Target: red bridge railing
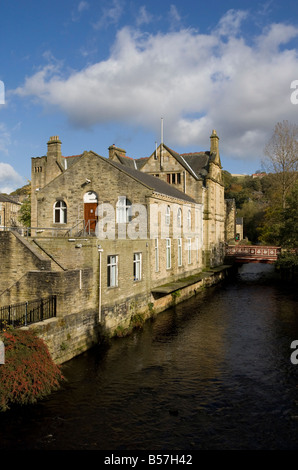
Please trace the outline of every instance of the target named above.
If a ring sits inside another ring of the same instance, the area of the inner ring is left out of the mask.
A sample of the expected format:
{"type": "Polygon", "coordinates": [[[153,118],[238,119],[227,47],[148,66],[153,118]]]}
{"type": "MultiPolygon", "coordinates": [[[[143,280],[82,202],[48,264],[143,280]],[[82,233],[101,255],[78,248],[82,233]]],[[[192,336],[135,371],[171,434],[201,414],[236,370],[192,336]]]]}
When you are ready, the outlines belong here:
{"type": "Polygon", "coordinates": [[[242,262],[263,262],[272,263],[276,261],[281,251],[281,247],[271,246],[263,246],[241,245],[230,245],[226,247],[226,257],[234,257],[235,261],[242,262]]]}

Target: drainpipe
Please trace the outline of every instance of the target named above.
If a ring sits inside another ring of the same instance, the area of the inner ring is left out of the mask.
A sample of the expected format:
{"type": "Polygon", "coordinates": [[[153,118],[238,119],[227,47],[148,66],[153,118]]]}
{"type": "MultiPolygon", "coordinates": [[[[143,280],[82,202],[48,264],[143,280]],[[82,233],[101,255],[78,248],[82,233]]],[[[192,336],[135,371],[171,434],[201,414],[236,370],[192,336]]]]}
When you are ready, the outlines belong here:
{"type": "Polygon", "coordinates": [[[101,289],[102,291],[101,284],[101,255],[103,251],[103,248],[102,250],[101,245],[98,245],[99,261],[99,311],[98,309],[99,317],[99,322],[103,321],[102,320],[101,315],[101,289]]]}

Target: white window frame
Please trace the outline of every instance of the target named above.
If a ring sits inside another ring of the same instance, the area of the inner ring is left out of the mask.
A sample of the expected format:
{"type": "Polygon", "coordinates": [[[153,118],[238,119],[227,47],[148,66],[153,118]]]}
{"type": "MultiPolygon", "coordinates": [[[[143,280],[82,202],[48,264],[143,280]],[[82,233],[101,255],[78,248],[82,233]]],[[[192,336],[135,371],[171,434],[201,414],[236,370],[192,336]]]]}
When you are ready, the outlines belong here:
{"type": "Polygon", "coordinates": [[[158,238],[155,238],[155,272],[159,272],[159,242],[158,238]]]}
{"type": "Polygon", "coordinates": [[[187,225],[190,230],[191,228],[191,211],[189,208],[187,215],[187,225]]]}
{"type": "Polygon", "coordinates": [[[188,264],[191,264],[191,245],[192,241],[191,238],[189,238],[187,239],[187,243],[188,259],[188,264]]]}
{"type": "Polygon", "coordinates": [[[110,287],[117,287],[118,285],[118,255],[108,255],[107,260],[107,286],[110,287]]]}
{"type": "Polygon", "coordinates": [[[118,196],[118,200],[116,206],[116,213],[117,223],[127,223],[131,221],[132,213],[131,201],[125,196],[118,196]]]}
{"type": "Polygon", "coordinates": [[[198,264],[199,262],[199,238],[197,237],[195,238],[196,248],[196,260],[198,264]]]}
{"type": "Polygon", "coordinates": [[[181,267],[182,265],[182,238],[178,238],[177,242],[178,244],[178,267],[181,267]]]}
{"type": "Polygon", "coordinates": [[[136,253],[134,253],[133,262],[133,273],[134,281],[141,281],[142,279],[142,253],[138,252],[136,253]]]}
{"type": "Polygon", "coordinates": [[[166,269],[170,269],[171,267],[171,240],[170,238],[166,238],[166,269]]]}
{"type": "Polygon", "coordinates": [[[66,224],[67,222],[67,206],[64,200],[58,200],[54,203],[53,210],[53,222],[59,224],[66,224]],[[56,215],[57,217],[58,220],[56,220],[56,215]]]}
{"type": "Polygon", "coordinates": [[[182,226],[182,212],[180,207],[179,206],[177,213],[177,226],[180,227],[182,226]]]}
{"type": "Polygon", "coordinates": [[[169,205],[168,204],[166,208],[165,219],[165,223],[168,227],[170,224],[170,214],[171,210],[169,205]]]}

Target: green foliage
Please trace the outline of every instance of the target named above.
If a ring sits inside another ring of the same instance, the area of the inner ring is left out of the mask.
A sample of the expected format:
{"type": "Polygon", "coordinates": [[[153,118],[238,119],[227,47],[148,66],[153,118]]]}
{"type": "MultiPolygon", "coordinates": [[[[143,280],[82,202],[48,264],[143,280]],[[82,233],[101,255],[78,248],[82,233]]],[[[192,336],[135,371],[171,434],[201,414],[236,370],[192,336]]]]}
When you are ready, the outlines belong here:
{"type": "Polygon", "coordinates": [[[287,247],[298,247],[298,213],[297,209],[298,193],[298,183],[294,184],[288,193],[285,205],[282,198],[282,194],[279,188],[279,183],[280,175],[275,173],[268,174],[261,178],[254,178],[249,176],[243,177],[233,177],[228,172],[224,172],[225,198],[235,200],[237,217],[243,217],[244,225],[244,238],[246,238],[252,243],[270,244],[287,247]]]}
{"type": "Polygon", "coordinates": [[[285,247],[295,248],[298,247],[298,214],[297,210],[298,190],[298,183],[296,183],[289,194],[286,199],[286,207],[282,209],[282,205],[272,197],[271,204],[266,210],[264,219],[260,231],[260,238],[263,243],[268,243],[278,245],[285,247]]]}
{"type": "Polygon", "coordinates": [[[284,222],[280,232],[280,240],[282,245],[286,247],[290,247],[297,248],[298,246],[298,201],[298,182],[292,190],[287,199],[287,204],[286,208],[284,212],[284,222]]]}
{"type": "Polygon", "coordinates": [[[11,329],[1,333],[1,338],[4,343],[5,349],[5,363],[0,365],[0,410],[5,411],[13,404],[31,404],[51,393],[53,391],[58,389],[63,378],[59,367],[52,360],[45,344],[42,339],[36,337],[31,330],[11,329]]]}
{"type": "Polygon", "coordinates": [[[295,250],[292,250],[281,253],[278,259],[275,264],[277,269],[291,269],[293,268],[298,269],[298,252],[295,250]]]}
{"type": "Polygon", "coordinates": [[[26,227],[30,227],[31,225],[31,195],[29,194],[22,204],[19,211],[19,220],[22,224],[22,225],[26,227]]]}

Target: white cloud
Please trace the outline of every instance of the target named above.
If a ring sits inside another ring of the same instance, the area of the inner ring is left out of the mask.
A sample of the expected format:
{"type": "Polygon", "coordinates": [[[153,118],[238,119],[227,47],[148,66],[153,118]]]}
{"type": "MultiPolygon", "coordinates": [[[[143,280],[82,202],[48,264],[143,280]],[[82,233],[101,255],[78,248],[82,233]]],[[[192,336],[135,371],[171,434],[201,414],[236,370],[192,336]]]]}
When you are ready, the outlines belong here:
{"type": "Polygon", "coordinates": [[[123,13],[123,4],[121,0],[112,0],[112,2],[108,2],[108,6],[103,7],[101,12],[100,19],[93,25],[95,29],[99,29],[106,28],[111,25],[113,24],[114,25],[118,23],[123,13]]]}
{"type": "MultiPolygon", "coordinates": [[[[0,193],[9,193],[16,189],[24,184],[24,180],[14,169],[10,164],[6,163],[0,162],[0,193]]],[[[9,155],[9,147],[11,144],[11,136],[4,123],[0,123],[0,158],[2,154],[7,158],[9,155]]],[[[19,122],[15,127],[15,130],[20,124],[19,122]]]]}
{"type": "MultiPolygon", "coordinates": [[[[241,25],[247,13],[231,10],[220,20],[217,28],[209,34],[203,34],[191,29],[154,34],[144,33],[124,27],[118,32],[109,58],[71,74],[66,78],[61,75],[61,66],[49,65],[27,79],[23,86],[15,91],[20,95],[37,97],[43,104],[60,108],[74,125],[87,128],[98,123],[119,122],[136,124],[152,129],[159,129],[160,117],[164,117],[167,143],[173,145],[209,146],[209,134],[214,127],[220,136],[221,152],[240,158],[259,158],[268,137],[277,121],[284,119],[297,120],[297,109],[290,101],[290,83],[297,78],[297,51],[284,48],[290,40],[298,37],[298,28],[281,24],[273,24],[248,43],[241,35],[241,25]]],[[[120,13],[120,2],[114,1],[113,8],[106,12],[106,19],[116,19],[120,13]]]]}
{"type": "Polygon", "coordinates": [[[224,36],[230,36],[235,35],[239,33],[242,21],[248,16],[248,13],[245,11],[231,9],[221,18],[216,29],[217,34],[224,36]]]}
{"type": "Polygon", "coordinates": [[[146,6],[145,7],[144,5],[140,7],[137,16],[136,23],[138,27],[144,24],[148,24],[153,20],[153,16],[147,11],[146,6]]]}
{"type": "Polygon", "coordinates": [[[10,164],[6,163],[1,163],[0,161],[0,192],[3,193],[10,193],[14,190],[23,185],[24,185],[24,180],[14,169],[10,164]]]}
{"type": "Polygon", "coordinates": [[[178,11],[176,6],[172,4],[170,7],[169,17],[172,28],[175,28],[179,26],[181,21],[181,17],[178,11]]]}
{"type": "Polygon", "coordinates": [[[86,1],[80,1],[77,6],[77,7],[74,8],[71,13],[71,18],[73,22],[79,21],[82,12],[83,12],[89,9],[89,3],[86,1]]]}
{"type": "Polygon", "coordinates": [[[10,137],[10,133],[7,129],[5,125],[6,124],[0,123],[0,155],[1,153],[6,154],[8,154],[8,147],[11,141],[10,137]]]}
{"type": "Polygon", "coordinates": [[[78,12],[81,12],[88,9],[89,7],[89,3],[85,1],[81,1],[78,6],[78,12]]]}

